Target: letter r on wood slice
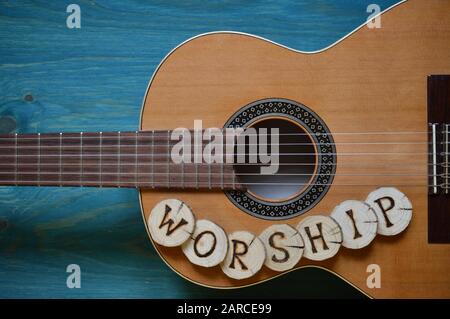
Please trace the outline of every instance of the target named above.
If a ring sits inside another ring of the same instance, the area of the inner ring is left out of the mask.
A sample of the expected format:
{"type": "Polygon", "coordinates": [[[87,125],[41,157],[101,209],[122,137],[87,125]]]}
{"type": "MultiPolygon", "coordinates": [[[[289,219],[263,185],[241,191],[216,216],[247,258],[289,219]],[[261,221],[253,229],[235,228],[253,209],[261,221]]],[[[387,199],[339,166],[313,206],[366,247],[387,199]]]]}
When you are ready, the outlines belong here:
{"type": "Polygon", "coordinates": [[[309,259],[319,261],[331,258],[338,252],[342,242],[342,233],[339,225],[331,217],[319,215],[315,215],[306,218],[298,224],[297,229],[301,235],[305,243],[304,256],[309,259]]]}
{"type": "Polygon", "coordinates": [[[208,220],[197,220],[193,235],[182,245],[183,252],[189,260],[193,264],[205,267],[212,267],[221,263],[224,259],[227,253],[228,245],[228,239],[226,234],[223,229],[214,223],[208,220]]]}
{"type": "Polygon", "coordinates": [[[194,230],[195,224],[195,218],[190,208],[186,204],[179,200],[175,199],[168,199],[158,203],[152,210],[147,222],[148,228],[153,240],[159,244],[168,247],[175,247],[182,244],[189,239],[194,230]]]}
{"type": "Polygon", "coordinates": [[[243,279],[251,277],[259,271],[264,263],[266,254],[265,251],[264,246],[260,239],[252,233],[245,231],[237,231],[228,235],[228,242],[229,248],[225,260],[221,263],[221,267],[224,273],[231,278],[236,279],[243,279]]]}
{"type": "Polygon", "coordinates": [[[294,227],[286,224],[274,224],[263,231],[259,237],[265,246],[266,252],[265,266],[276,271],[285,271],[293,268],[300,260],[304,249],[304,243],[302,237],[294,227]]]}

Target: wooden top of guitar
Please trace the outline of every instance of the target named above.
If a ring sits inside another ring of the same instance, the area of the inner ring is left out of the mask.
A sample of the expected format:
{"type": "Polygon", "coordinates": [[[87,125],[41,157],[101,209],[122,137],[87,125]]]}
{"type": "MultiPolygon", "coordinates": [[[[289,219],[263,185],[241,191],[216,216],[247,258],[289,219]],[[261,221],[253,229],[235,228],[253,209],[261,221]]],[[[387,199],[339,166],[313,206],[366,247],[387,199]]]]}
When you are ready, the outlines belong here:
{"type": "MultiPolygon", "coordinates": [[[[221,127],[237,109],[253,101],[271,97],[285,98],[300,102],[312,109],[323,118],[332,132],[427,132],[427,98],[426,83],[428,74],[450,74],[450,1],[432,0],[409,0],[381,15],[381,29],[363,27],[329,49],[313,54],[299,53],[258,38],[242,34],[220,33],[201,36],[187,42],[172,52],[159,67],[150,84],[144,104],[141,121],[141,129],[164,129],[178,127],[191,127],[194,119],[202,119],[204,127],[221,127]]],[[[375,297],[450,297],[450,244],[432,245],[427,243],[427,187],[401,187],[414,206],[414,218],[406,231],[394,237],[377,236],[369,246],[358,250],[342,248],[337,256],[327,260],[315,262],[302,258],[297,267],[312,265],[326,268],[342,277],[369,295],[375,297]],[[378,264],[382,271],[382,286],[378,289],[368,289],[366,283],[368,264],[378,264]]],[[[177,198],[187,203],[192,209],[197,219],[207,219],[221,226],[227,234],[243,230],[258,234],[275,223],[296,225],[308,216],[319,214],[329,215],[335,206],[346,200],[364,200],[374,187],[332,187],[320,203],[305,215],[277,222],[257,218],[238,210],[222,192],[191,192],[141,190],[141,203],[145,221],[157,202],[170,198],[177,198]]],[[[184,277],[201,285],[223,288],[246,286],[271,278],[279,274],[265,267],[253,277],[239,281],[225,276],[219,267],[202,268],[189,263],[181,249],[154,245],[168,265],[184,277]]],[[[427,136],[386,136],[386,140],[424,142],[418,145],[408,144],[393,145],[391,150],[424,153],[409,157],[401,169],[406,174],[415,175],[418,166],[422,172],[427,172],[427,136]]],[[[370,168],[356,169],[352,172],[378,172],[384,159],[364,157],[370,168]]],[[[335,135],[336,144],[355,140],[370,142],[374,136],[350,136],[335,135]]],[[[361,160],[350,157],[338,156],[337,172],[345,172],[347,166],[361,160]]],[[[380,180],[375,176],[368,176],[365,180],[368,184],[395,185],[399,180],[380,180]]],[[[333,183],[345,183],[349,177],[337,175],[333,183]]],[[[401,164],[406,159],[390,155],[388,159],[401,164]]],[[[337,152],[347,152],[351,146],[337,145],[337,152]]],[[[417,183],[426,183],[426,177],[417,176],[417,183]]]]}

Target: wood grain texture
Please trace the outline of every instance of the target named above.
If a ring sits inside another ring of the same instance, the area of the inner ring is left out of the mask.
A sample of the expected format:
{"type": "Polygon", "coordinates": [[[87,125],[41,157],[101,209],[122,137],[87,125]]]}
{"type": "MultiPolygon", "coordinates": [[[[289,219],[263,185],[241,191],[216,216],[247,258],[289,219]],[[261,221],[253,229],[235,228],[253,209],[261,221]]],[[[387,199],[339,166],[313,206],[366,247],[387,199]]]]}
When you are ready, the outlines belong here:
{"type": "MultiPolygon", "coordinates": [[[[190,127],[195,119],[203,119],[203,126],[220,127],[240,107],[257,100],[273,97],[287,98],[307,105],[323,118],[332,132],[427,132],[427,75],[432,74],[450,74],[450,2],[435,0],[429,1],[411,0],[384,14],[381,29],[369,29],[365,27],[330,49],[316,54],[298,53],[251,36],[227,33],[207,35],[192,40],[173,52],[161,66],[153,79],[145,101],[145,107],[142,117],[142,128],[190,127]]],[[[450,277],[447,272],[450,261],[450,247],[446,245],[427,245],[427,133],[414,135],[383,135],[381,142],[393,142],[390,146],[369,144],[358,147],[358,151],[385,152],[392,154],[381,157],[385,167],[380,167],[380,157],[338,156],[355,147],[339,144],[350,141],[375,142],[381,139],[375,135],[335,135],[338,155],[337,175],[329,192],[307,215],[329,214],[336,205],[347,199],[364,200],[370,192],[379,186],[396,186],[412,200],[415,215],[407,231],[396,237],[377,237],[371,246],[363,250],[341,250],[336,258],[319,263],[300,261],[300,266],[313,264],[326,267],[338,273],[375,297],[450,297],[450,277]],[[369,290],[366,285],[366,266],[373,263],[380,265],[384,279],[382,289],[369,290]],[[379,176],[365,176],[363,180],[369,187],[358,185],[358,178],[341,174],[349,168],[355,173],[354,165],[365,163],[362,171],[375,173],[379,176]],[[385,173],[391,171],[406,173],[408,183],[404,185],[405,177],[397,178],[385,173]],[[356,187],[338,187],[334,185],[355,183],[356,187]],[[413,142],[420,144],[401,144],[402,140],[413,142]],[[406,158],[405,153],[414,153],[406,158]]],[[[223,194],[150,192],[141,190],[144,215],[147,216],[153,205],[164,198],[175,197],[189,203],[198,218],[206,218],[222,226],[227,233],[242,230],[259,233],[274,222],[256,219],[235,207],[223,194]]],[[[171,267],[191,280],[205,285],[223,288],[248,285],[272,277],[274,273],[265,267],[254,277],[237,282],[222,275],[218,269],[199,269],[187,262],[179,252],[158,246],[158,250],[171,267]]],[[[302,216],[289,219],[289,224],[294,225],[306,217],[302,216]]]]}
{"type": "MultiPolygon", "coordinates": [[[[181,1],[124,2],[120,1],[76,1],[82,9],[82,29],[70,30],[65,27],[67,1],[1,1],[0,7],[0,133],[14,133],[137,130],[142,100],[149,78],[162,58],[179,43],[199,33],[217,30],[234,30],[256,34],[297,49],[316,50],[329,45],[366,20],[366,6],[374,1],[284,1],[250,3],[239,1],[215,2],[181,1]]],[[[0,297],[32,298],[37,297],[197,297],[214,296],[337,297],[360,296],[355,290],[328,273],[308,268],[254,288],[230,292],[216,291],[195,286],[176,275],[162,262],[148,241],[140,214],[137,193],[133,190],[27,188],[1,187],[0,195],[0,297]],[[79,263],[82,273],[82,289],[66,288],[66,265],[79,263]]],[[[377,0],[383,9],[397,0],[377,0]]]]}

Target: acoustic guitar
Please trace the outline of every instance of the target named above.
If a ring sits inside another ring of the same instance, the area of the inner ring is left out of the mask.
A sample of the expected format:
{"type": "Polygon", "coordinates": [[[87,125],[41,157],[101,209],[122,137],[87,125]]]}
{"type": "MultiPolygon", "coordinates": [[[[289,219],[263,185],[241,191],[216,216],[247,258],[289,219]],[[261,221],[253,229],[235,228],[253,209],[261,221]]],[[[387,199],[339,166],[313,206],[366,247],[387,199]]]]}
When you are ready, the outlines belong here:
{"type": "Polygon", "coordinates": [[[337,275],[371,297],[450,297],[450,205],[449,182],[450,64],[450,0],[408,0],[391,7],[380,16],[380,28],[364,25],[324,50],[309,53],[299,52],[252,35],[230,32],[218,32],[200,35],[180,44],[164,58],[151,79],[143,103],[139,132],[116,132],[13,134],[0,136],[0,184],[7,186],[62,186],[133,187],[139,190],[143,220],[151,240],[163,261],[182,277],[199,285],[217,288],[237,288],[259,283],[303,267],[320,267],[337,275]]]}

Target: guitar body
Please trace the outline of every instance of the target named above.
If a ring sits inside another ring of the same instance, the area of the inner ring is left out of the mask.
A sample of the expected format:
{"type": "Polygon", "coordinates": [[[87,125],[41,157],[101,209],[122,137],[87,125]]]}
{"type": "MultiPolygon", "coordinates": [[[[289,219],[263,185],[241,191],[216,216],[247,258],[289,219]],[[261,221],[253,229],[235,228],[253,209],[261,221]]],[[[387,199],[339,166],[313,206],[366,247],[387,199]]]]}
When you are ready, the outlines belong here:
{"type": "MultiPolygon", "coordinates": [[[[141,130],[192,127],[195,119],[202,119],[204,127],[223,127],[236,111],[252,102],[269,98],[281,98],[296,101],[308,107],[321,117],[331,132],[355,132],[354,136],[334,134],[337,154],[336,176],[332,184],[352,183],[352,177],[339,174],[343,172],[374,173],[364,178],[366,185],[395,186],[408,196],[414,208],[413,218],[404,233],[391,237],[378,235],[368,247],[355,250],[341,248],[337,255],[328,260],[317,262],[302,258],[296,268],[313,266],[326,269],[347,281],[371,297],[381,298],[404,297],[450,297],[450,244],[428,244],[428,190],[426,186],[401,186],[398,176],[395,180],[377,178],[376,174],[392,162],[407,163],[401,168],[403,173],[413,175],[418,171],[427,173],[427,135],[405,136],[383,136],[387,141],[414,141],[419,143],[389,145],[389,151],[419,153],[406,158],[391,154],[384,156],[366,156],[362,159],[338,154],[351,151],[353,146],[344,144],[349,141],[372,142],[381,138],[370,135],[358,135],[359,132],[424,132],[428,131],[427,112],[427,76],[431,74],[450,74],[450,2],[441,0],[412,0],[400,4],[381,15],[381,28],[370,29],[364,26],[329,48],[315,53],[297,52],[254,36],[234,33],[213,33],[196,37],[180,45],[165,58],[151,80],[144,102],[141,118],[141,130]],[[381,271],[381,287],[369,289],[366,282],[369,275],[367,269],[370,264],[379,264],[381,271]],[[362,160],[365,165],[359,168],[353,165],[362,160]]],[[[346,200],[353,199],[363,201],[376,186],[336,186],[332,185],[320,202],[305,214],[281,221],[261,219],[242,211],[222,192],[162,190],[140,190],[142,213],[145,222],[155,204],[165,199],[176,198],[188,203],[197,219],[208,219],[219,225],[228,233],[243,229],[258,234],[274,223],[286,223],[294,227],[307,216],[322,214],[329,215],[335,206],[346,200]]],[[[282,274],[264,267],[255,275],[242,281],[226,277],[219,267],[205,268],[190,264],[181,249],[164,247],[154,243],[156,249],[164,261],[181,276],[197,284],[217,288],[235,288],[256,284],[282,274]]],[[[357,151],[383,152],[385,145],[360,146],[357,151]]],[[[413,177],[418,185],[427,184],[427,176],[413,177]]]]}

